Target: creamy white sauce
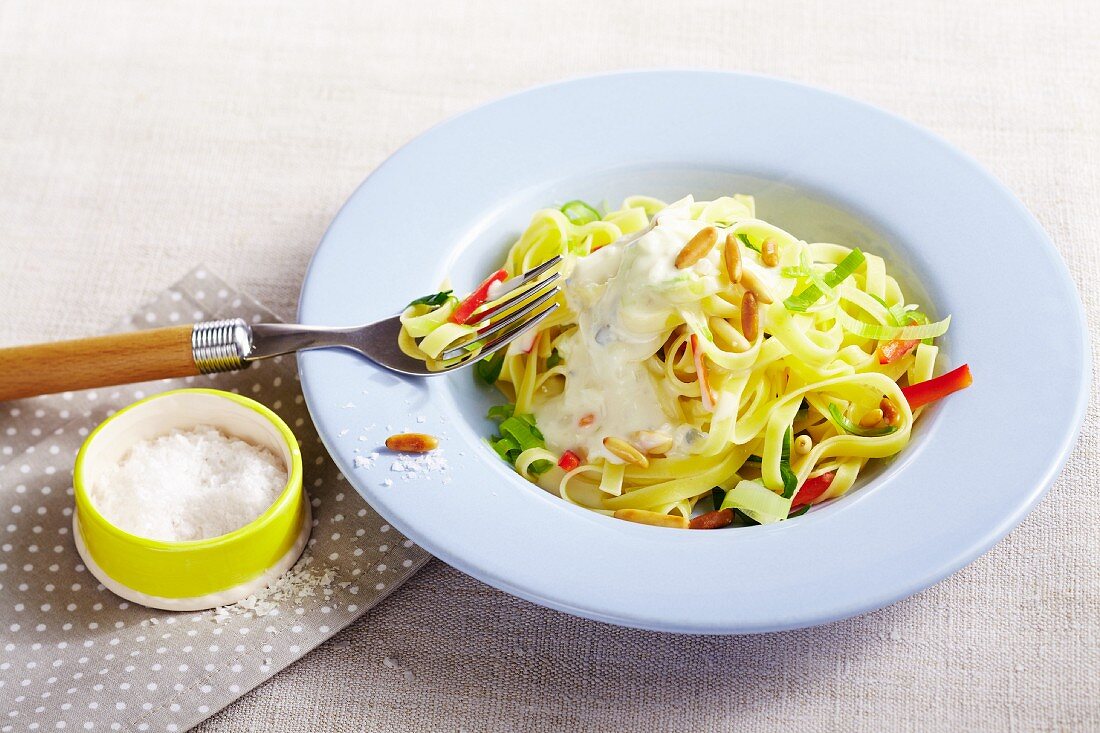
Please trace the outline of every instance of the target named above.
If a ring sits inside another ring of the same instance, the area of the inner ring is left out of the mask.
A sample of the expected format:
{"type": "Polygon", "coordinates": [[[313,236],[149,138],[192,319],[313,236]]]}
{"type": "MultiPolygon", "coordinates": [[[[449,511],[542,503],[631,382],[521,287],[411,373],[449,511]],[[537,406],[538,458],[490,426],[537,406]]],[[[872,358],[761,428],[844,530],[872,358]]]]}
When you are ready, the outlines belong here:
{"type": "Polygon", "coordinates": [[[709,254],[687,269],[676,269],[674,260],[685,244],[708,224],[690,219],[690,196],[664,210],[654,217],[658,224],[568,263],[573,267],[563,287],[568,306],[577,316],[577,328],[557,345],[566,370],[565,391],[533,405],[537,423],[552,451],[578,450],[591,459],[600,458],[621,463],[601,445],[605,436],[629,440],[642,430],[664,432],[677,441],[673,453],[685,452],[684,438],[694,431],[663,411],[655,383],[643,363],[658,351],[672,326],[679,321],[678,310],[685,308],[698,312],[698,295],[687,296],[686,288],[717,291],[720,247],[713,248],[709,254]]]}

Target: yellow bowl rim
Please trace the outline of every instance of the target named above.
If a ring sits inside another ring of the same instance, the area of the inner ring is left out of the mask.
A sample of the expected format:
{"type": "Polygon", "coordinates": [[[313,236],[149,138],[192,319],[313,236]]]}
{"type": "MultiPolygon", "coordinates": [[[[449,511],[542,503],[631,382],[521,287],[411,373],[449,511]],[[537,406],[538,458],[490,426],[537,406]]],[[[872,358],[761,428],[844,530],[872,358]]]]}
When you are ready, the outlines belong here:
{"type": "Polygon", "coordinates": [[[302,466],[301,451],[296,437],[283,420],[268,407],[250,398],[228,391],[206,388],[181,388],[152,395],[126,406],[100,423],[86,438],[77,455],[73,474],[74,498],[78,513],[85,513],[112,534],[123,540],[151,550],[168,551],[188,551],[226,544],[258,531],[294,502],[296,493],[302,493],[302,466]],[[198,540],[168,541],[148,538],[130,533],[116,526],[100,513],[88,494],[83,481],[83,464],[90,445],[102,429],[117,417],[129,411],[161,398],[182,393],[208,394],[228,399],[249,408],[262,415],[273,424],[286,442],[291,456],[287,482],[279,496],[265,512],[244,526],[223,535],[198,540]]]}

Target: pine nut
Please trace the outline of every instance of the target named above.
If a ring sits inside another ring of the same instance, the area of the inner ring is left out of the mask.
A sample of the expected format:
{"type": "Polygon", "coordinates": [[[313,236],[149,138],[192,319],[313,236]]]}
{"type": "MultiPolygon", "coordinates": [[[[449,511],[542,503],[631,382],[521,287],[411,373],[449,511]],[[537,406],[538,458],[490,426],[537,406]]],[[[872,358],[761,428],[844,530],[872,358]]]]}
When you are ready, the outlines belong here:
{"type": "Polygon", "coordinates": [[[709,253],[717,241],[717,231],[715,227],[709,226],[701,230],[686,243],[676,258],[674,266],[678,269],[684,269],[693,265],[709,253]]]}
{"type": "Polygon", "coordinates": [[[730,344],[735,352],[742,352],[748,350],[751,345],[741,333],[727,320],[716,316],[712,316],[707,320],[712,332],[730,344]]]}
{"type": "Polygon", "coordinates": [[[733,518],[733,514],[732,510],[727,508],[708,512],[690,520],[689,524],[689,528],[694,530],[699,529],[705,530],[722,528],[732,523],[733,518]]]}
{"type": "Polygon", "coordinates": [[[863,415],[859,422],[860,427],[869,428],[876,426],[883,420],[884,415],[883,410],[876,408],[863,415]]]}
{"type": "Polygon", "coordinates": [[[674,444],[673,438],[666,433],[656,431],[642,430],[634,434],[634,444],[640,448],[646,453],[652,455],[662,455],[671,450],[674,444]]]}
{"type": "Polygon", "coordinates": [[[685,529],[689,529],[689,521],[680,515],[664,514],[647,510],[633,509],[621,509],[614,512],[614,517],[623,520],[653,526],[685,529]]]}
{"type": "Polygon", "coordinates": [[[759,309],[756,296],[752,291],[747,291],[743,297],[741,305],[741,319],[742,331],[744,338],[751,342],[755,342],[759,332],[759,309]]]}
{"type": "Polygon", "coordinates": [[[811,451],[813,444],[812,438],[807,434],[800,434],[795,438],[794,445],[794,450],[797,455],[806,455],[811,451]]]}
{"type": "Polygon", "coordinates": [[[438,446],[438,440],[433,436],[420,433],[404,433],[393,435],[387,438],[385,442],[386,447],[390,450],[398,452],[420,453],[435,450],[438,446]]]}
{"type": "Polygon", "coordinates": [[[885,423],[892,426],[897,424],[900,416],[898,411],[892,400],[885,396],[880,403],[880,408],[882,412],[885,423]]]}
{"type": "Polygon", "coordinates": [[[648,461],[646,457],[632,445],[621,439],[614,437],[605,437],[602,442],[605,448],[611,453],[629,464],[637,465],[644,468],[648,466],[648,461]]]}
{"type": "Polygon", "coordinates": [[[772,304],[774,300],[767,286],[755,273],[751,268],[744,268],[741,277],[740,284],[747,290],[753,292],[759,302],[765,304],[772,304]]]}
{"type": "Polygon", "coordinates": [[[742,279],[742,261],[739,242],[734,234],[731,233],[727,235],[723,251],[723,259],[730,282],[736,284],[742,279]]]}
{"type": "Polygon", "coordinates": [[[771,238],[766,238],[761,245],[761,255],[763,264],[768,267],[775,267],[778,263],[778,246],[775,240],[771,238]]]}

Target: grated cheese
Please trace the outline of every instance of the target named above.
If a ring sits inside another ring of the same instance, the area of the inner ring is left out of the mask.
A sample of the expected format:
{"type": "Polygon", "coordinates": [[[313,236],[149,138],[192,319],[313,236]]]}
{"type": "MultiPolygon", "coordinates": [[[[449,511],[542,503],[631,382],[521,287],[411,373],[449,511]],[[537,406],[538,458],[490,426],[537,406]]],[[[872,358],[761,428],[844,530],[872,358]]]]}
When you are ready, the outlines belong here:
{"type": "Polygon", "coordinates": [[[234,531],[260,516],[281,494],[287,482],[287,472],[282,460],[266,449],[226,435],[208,424],[185,430],[175,429],[166,435],[136,443],[119,463],[95,477],[89,491],[91,501],[109,522],[131,534],[164,541],[187,541],[216,537],[234,531]]]}
{"type": "MultiPolygon", "coordinates": [[[[314,564],[313,556],[306,552],[293,567],[265,588],[233,604],[218,607],[211,617],[217,624],[226,623],[236,616],[248,618],[278,615],[282,608],[301,608],[309,599],[329,600],[335,592],[333,581],[336,577],[336,570],[330,567],[314,564]]],[[[348,588],[349,583],[336,583],[339,588],[348,588]]]]}

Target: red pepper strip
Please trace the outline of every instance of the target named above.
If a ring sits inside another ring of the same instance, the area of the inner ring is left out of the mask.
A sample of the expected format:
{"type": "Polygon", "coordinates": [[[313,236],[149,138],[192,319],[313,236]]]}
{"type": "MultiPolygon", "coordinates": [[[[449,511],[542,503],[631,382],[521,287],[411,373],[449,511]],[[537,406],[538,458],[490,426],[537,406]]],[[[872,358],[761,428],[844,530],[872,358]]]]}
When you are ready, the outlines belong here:
{"type": "Polygon", "coordinates": [[[703,352],[699,346],[697,335],[693,333],[690,337],[690,341],[693,354],[693,358],[700,387],[703,406],[707,410],[713,412],[715,408],[715,398],[710,385],[703,352]]]}
{"type": "Polygon", "coordinates": [[[968,365],[964,364],[954,370],[932,379],[902,388],[902,392],[908,401],[910,408],[915,409],[970,386],[973,381],[968,365]]]}
{"type": "Polygon", "coordinates": [[[829,472],[818,476],[810,478],[806,481],[795,496],[792,502],[791,509],[796,509],[802,506],[814,503],[820,496],[826,492],[835,476],[835,472],[829,472]]]}
{"type": "Polygon", "coordinates": [[[884,344],[879,347],[879,364],[887,364],[892,363],[900,359],[919,344],[920,340],[893,340],[884,344]]]}
{"type": "Polygon", "coordinates": [[[449,319],[452,323],[465,324],[477,308],[487,301],[489,288],[495,283],[507,279],[507,270],[501,269],[492,275],[483,282],[455,308],[449,319]]]}
{"type": "Polygon", "coordinates": [[[580,464],[580,460],[579,456],[571,451],[566,450],[562,455],[557,465],[567,472],[576,469],[580,464]]]}

